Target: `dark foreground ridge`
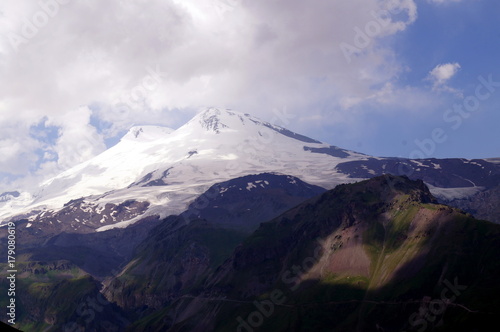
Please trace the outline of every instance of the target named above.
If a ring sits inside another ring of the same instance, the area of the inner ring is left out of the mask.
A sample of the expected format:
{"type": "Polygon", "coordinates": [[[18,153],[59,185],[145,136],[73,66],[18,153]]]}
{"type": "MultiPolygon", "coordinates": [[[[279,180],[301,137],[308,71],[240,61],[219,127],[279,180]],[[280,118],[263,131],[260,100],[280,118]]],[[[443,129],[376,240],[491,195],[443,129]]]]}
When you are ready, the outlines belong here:
{"type": "Polygon", "coordinates": [[[199,286],[165,303],[164,307],[132,324],[133,330],[210,331],[446,331],[468,330],[487,331],[495,315],[500,313],[498,296],[500,291],[497,281],[500,274],[500,264],[496,258],[500,245],[500,226],[476,219],[458,210],[438,204],[422,181],[388,175],[353,184],[342,185],[294,208],[271,221],[264,223],[235,250],[230,257],[213,272],[200,279],[199,286]]]}

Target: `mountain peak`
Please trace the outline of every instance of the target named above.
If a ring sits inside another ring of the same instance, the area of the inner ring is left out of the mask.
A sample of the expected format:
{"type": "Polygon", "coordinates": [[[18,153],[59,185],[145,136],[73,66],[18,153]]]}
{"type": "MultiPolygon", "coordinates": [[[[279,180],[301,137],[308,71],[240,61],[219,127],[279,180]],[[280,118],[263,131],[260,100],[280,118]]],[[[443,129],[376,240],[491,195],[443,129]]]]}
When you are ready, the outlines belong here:
{"type": "Polygon", "coordinates": [[[255,135],[264,136],[263,132],[267,130],[271,130],[289,138],[291,138],[306,143],[322,144],[322,142],[315,140],[303,135],[298,134],[287,129],[262,120],[249,114],[228,110],[220,110],[216,108],[210,108],[195,116],[192,120],[187,123],[188,127],[195,124],[200,125],[204,130],[218,134],[223,132],[236,131],[245,132],[248,134],[251,130],[255,135]]]}
{"type": "Polygon", "coordinates": [[[202,127],[208,131],[212,131],[218,134],[220,133],[220,129],[229,127],[222,122],[224,117],[231,115],[226,111],[222,113],[219,109],[211,108],[201,113],[198,120],[202,127]]]}
{"type": "Polygon", "coordinates": [[[228,131],[241,130],[245,128],[247,124],[251,121],[255,124],[262,124],[263,122],[246,114],[229,110],[222,110],[215,108],[210,108],[196,115],[193,119],[188,122],[189,125],[200,125],[202,129],[208,132],[212,132],[219,135],[221,132],[228,131]]]}

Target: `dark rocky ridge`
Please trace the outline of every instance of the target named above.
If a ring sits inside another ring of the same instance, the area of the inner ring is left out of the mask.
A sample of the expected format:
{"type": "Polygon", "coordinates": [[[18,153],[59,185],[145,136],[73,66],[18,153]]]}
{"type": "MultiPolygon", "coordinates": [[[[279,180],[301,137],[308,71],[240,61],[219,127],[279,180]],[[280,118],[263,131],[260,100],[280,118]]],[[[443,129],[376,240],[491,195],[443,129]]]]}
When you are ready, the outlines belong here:
{"type": "Polygon", "coordinates": [[[195,218],[204,219],[218,226],[246,232],[254,231],[262,221],[268,220],[282,213],[307,199],[319,195],[327,190],[323,188],[308,184],[297,178],[292,176],[270,173],[262,173],[242,177],[219,183],[211,187],[203,194],[195,200],[181,216],[186,219],[195,218]]]}
{"type": "Polygon", "coordinates": [[[369,178],[386,174],[391,174],[399,176],[407,175],[411,179],[419,179],[436,187],[446,188],[469,187],[477,186],[480,187],[491,188],[500,184],[500,165],[491,163],[485,160],[447,159],[423,159],[415,160],[396,158],[369,158],[368,160],[362,161],[352,161],[338,164],[336,168],[341,172],[348,175],[353,178],[369,178]]]}
{"type": "Polygon", "coordinates": [[[154,314],[142,319],[140,325],[134,324],[131,328],[140,330],[199,331],[231,331],[257,328],[261,331],[315,330],[356,331],[417,331],[425,325],[427,331],[445,331],[468,330],[487,331],[494,318],[492,312],[498,314],[500,290],[497,282],[500,272],[497,253],[500,248],[500,226],[475,219],[457,210],[438,204],[422,181],[412,181],[407,178],[384,176],[355,184],[339,186],[290,210],[274,220],[263,224],[234,251],[230,259],[224,262],[197,290],[166,303],[161,311],[162,319],[158,320],[154,314]],[[428,308],[431,299],[438,299],[444,287],[450,283],[460,285],[459,297],[454,297],[444,310],[427,320],[421,316],[419,321],[414,318],[421,308],[428,308]],[[264,318],[249,325],[250,316],[259,314],[264,318]],[[278,305],[271,304],[271,295],[285,300],[278,305]],[[264,303],[268,311],[265,317],[259,309],[264,303]]]}

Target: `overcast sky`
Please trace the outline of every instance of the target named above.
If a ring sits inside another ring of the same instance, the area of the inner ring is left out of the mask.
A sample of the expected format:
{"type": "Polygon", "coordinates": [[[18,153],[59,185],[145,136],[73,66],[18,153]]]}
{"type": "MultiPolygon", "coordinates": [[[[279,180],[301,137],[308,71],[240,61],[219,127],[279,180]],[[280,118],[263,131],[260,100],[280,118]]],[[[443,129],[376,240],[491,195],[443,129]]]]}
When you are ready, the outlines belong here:
{"type": "Polygon", "coordinates": [[[143,0],[129,1],[107,0],[18,0],[0,2],[0,191],[24,189],[98,154],[113,144],[133,125],[156,124],[177,128],[201,110],[210,107],[226,108],[249,113],[269,122],[279,114],[287,114],[285,121],[275,123],[330,144],[376,156],[485,158],[500,156],[500,25],[500,0],[143,0]]]}

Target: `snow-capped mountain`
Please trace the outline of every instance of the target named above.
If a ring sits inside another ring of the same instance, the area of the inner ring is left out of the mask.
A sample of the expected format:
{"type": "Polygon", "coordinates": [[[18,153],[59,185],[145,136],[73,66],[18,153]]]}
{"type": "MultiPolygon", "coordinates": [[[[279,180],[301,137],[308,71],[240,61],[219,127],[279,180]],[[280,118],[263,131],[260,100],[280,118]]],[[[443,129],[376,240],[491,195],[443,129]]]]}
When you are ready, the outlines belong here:
{"type": "MultiPolygon", "coordinates": [[[[441,159],[412,160],[397,158],[377,158],[329,145],[266,122],[246,114],[226,110],[210,109],[197,115],[187,123],[176,130],[154,126],[142,126],[131,128],[118,144],[99,155],[62,173],[43,184],[31,197],[25,194],[0,202],[0,223],[13,218],[27,218],[31,223],[44,221],[63,223],[68,217],[61,216],[69,211],[79,211],[77,221],[83,228],[105,230],[114,227],[124,227],[148,216],[164,217],[185,211],[190,203],[214,184],[251,174],[274,173],[294,176],[310,184],[330,189],[341,183],[353,182],[387,173],[422,179],[429,185],[434,195],[446,200],[469,197],[485,189],[499,185],[500,179],[500,165],[485,160],[441,159]]],[[[75,230],[82,227],[72,226],[75,230]]]]}
{"type": "Polygon", "coordinates": [[[116,145],[99,155],[62,173],[43,184],[28,204],[18,206],[5,204],[0,211],[0,216],[5,220],[9,217],[32,210],[53,213],[70,201],[85,198],[86,209],[93,209],[96,214],[107,204],[120,204],[128,200],[147,201],[149,205],[147,211],[141,211],[149,215],[157,214],[162,217],[183,212],[191,201],[213,184],[246,175],[267,172],[280,173],[295,176],[308,183],[329,189],[340,183],[356,181],[345,174],[336,171],[335,166],[342,162],[367,159],[365,155],[341,149],[292,132],[284,128],[267,123],[249,115],[235,112],[210,109],[199,114],[177,130],[152,126],[133,127],[116,145]]]}

